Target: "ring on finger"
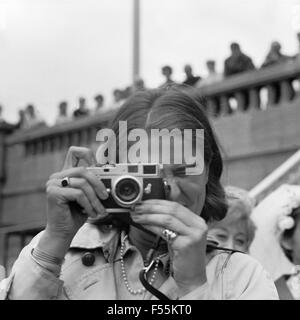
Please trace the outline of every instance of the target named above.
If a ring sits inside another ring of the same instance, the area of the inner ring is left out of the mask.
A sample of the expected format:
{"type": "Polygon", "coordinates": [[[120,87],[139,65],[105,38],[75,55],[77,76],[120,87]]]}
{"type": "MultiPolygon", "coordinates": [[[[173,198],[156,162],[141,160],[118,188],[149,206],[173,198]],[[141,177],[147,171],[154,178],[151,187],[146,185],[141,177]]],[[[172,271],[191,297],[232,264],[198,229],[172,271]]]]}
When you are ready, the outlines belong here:
{"type": "Polygon", "coordinates": [[[69,187],[70,185],[70,178],[68,177],[64,177],[61,181],[62,188],[63,187],[69,187]]]}
{"type": "Polygon", "coordinates": [[[164,229],[162,232],[162,237],[169,243],[170,243],[176,239],[178,235],[177,233],[173,231],[168,229],[164,229]]]}

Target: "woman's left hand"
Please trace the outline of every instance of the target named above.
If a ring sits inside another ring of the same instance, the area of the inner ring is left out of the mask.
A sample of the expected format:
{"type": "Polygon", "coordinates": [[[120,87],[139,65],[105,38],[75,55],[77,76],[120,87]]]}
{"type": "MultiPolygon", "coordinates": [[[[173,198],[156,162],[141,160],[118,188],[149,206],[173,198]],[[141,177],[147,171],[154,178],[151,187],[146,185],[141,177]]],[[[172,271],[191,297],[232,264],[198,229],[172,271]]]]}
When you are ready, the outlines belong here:
{"type": "Polygon", "coordinates": [[[206,282],[206,271],[205,267],[206,247],[207,226],[204,220],[199,216],[187,208],[176,202],[165,200],[157,200],[153,199],[142,202],[142,204],[137,205],[131,215],[132,219],[157,235],[162,236],[163,230],[168,229],[177,233],[177,237],[173,240],[168,242],[174,276],[176,282],[181,294],[185,295],[206,282]]]}

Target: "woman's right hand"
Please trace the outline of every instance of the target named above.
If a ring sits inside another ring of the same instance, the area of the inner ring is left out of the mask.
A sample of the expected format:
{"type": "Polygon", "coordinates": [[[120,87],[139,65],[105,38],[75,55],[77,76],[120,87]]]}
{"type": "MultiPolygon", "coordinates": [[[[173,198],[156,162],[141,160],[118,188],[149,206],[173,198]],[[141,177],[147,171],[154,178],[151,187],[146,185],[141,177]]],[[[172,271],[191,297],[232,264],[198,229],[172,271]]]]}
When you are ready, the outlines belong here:
{"type": "Polygon", "coordinates": [[[100,215],[105,216],[106,214],[105,209],[100,202],[108,197],[106,189],[102,182],[98,179],[89,171],[84,167],[73,167],[75,159],[78,164],[79,160],[84,160],[89,166],[93,166],[96,162],[93,156],[92,151],[86,148],[76,147],[70,147],[63,170],[52,175],[47,183],[47,225],[44,233],[38,245],[39,249],[51,255],[61,258],[65,255],[73,238],[79,229],[86,221],[88,217],[95,217],[100,215]],[[83,210],[70,210],[69,202],[76,202],[83,210]],[[61,182],[64,177],[69,177],[69,186],[63,187],[61,182]]]}

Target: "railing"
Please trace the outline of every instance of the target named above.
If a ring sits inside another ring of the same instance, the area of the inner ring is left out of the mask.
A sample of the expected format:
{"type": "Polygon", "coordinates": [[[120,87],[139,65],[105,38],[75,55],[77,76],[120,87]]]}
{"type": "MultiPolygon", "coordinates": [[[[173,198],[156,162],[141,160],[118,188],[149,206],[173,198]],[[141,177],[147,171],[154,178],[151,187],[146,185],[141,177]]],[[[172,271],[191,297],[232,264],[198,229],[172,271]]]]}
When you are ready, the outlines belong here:
{"type": "MultiPolygon", "coordinates": [[[[207,103],[207,113],[211,116],[231,115],[239,111],[245,112],[252,109],[259,110],[264,108],[263,103],[270,107],[275,107],[281,104],[295,100],[299,94],[297,86],[300,78],[300,63],[295,62],[293,63],[287,63],[259,70],[252,71],[229,77],[223,81],[203,87],[199,89],[199,95],[206,97],[207,103]],[[262,101],[262,93],[266,89],[268,93],[266,99],[262,101]]],[[[64,150],[71,145],[89,145],[94,142],[97,130],[102,127],[105,127],[116,111],[112,110],[97,115],[92,117],[83,118],[69,123],[52,127],[46,127],[31,131],[19,131],[6,139],[6,146],[23,143],[25,144],[25,155],[28,156],[64,150]]]]}
{"type": "Polygon", "coordinates": [[[17,144],[24,143],[25,149],[24,147],[25,156],[33,156],[39,154],[52,153],[58,151],[64,151],[71,145],[77,145],[86,146],[90,145],[94,142],[96,142],[96,132],[102,127],[107,127],[108,123],[115,113],[115,109],[110,111],[104,111],[92,117],[87,117],[51,127],[46,127],[30,130],[24,130],[18,131],[13,135],[9,136],[6,140],[6,146],[8,147],[17,144]]]}
{"type": "Polygon", "coordinates": [[[258,202],[260,201],[277,188],[281,185],[285,183],[290,184],[300,184],[300,149],[291,157],[253,188],[249,192],[250,196],[254,198],[258,202]]]}
{"type": "Polygon", "coordinates": [[[239,111],[244,112],[253,109],[264,109],[270,106],[275,107],[282,103],[288,102],[294,99],[298,94],[298,81],[300,77],[300,62],[290,62],[259,70],[255,70],[230,77],[223,81],[199,89],[199,93],[207,98],[207,110],[208,114],[214,117],[219,116],[229,115],[239,111]]]}

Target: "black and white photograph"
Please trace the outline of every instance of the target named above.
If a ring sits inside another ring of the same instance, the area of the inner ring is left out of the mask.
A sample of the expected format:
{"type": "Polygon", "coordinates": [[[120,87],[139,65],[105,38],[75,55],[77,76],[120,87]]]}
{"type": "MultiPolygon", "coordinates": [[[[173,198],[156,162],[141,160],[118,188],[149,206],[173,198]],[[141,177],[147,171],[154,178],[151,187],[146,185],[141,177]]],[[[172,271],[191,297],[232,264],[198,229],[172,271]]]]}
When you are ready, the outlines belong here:
{"type": "Polygon", "coordinates": [[[102,319],[180,316],[194,318],[197,311],[191,300],[300,300],[300,0],[0,0],[0,300],[107,300],[102,319]],[[159,304],[159,300],[176,301],[169,304],[159,304]],[[151,300],[147,308],[139,302],[151,300]]]}

